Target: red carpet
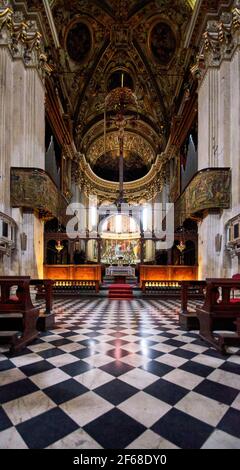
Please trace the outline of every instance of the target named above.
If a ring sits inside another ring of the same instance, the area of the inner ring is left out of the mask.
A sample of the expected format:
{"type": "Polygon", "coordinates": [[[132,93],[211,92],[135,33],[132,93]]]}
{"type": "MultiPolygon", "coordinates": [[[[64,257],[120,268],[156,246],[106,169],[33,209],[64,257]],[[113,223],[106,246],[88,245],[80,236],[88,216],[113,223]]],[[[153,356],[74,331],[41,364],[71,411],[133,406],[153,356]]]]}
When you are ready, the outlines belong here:
{"type": "Polygon", "coordinates": [[[109,286],[109,290],[108,297],[112,299],[132,299],[133,297],[133,295],[132,286],[128,284],[118,284],[116,283],[109,286]]]}

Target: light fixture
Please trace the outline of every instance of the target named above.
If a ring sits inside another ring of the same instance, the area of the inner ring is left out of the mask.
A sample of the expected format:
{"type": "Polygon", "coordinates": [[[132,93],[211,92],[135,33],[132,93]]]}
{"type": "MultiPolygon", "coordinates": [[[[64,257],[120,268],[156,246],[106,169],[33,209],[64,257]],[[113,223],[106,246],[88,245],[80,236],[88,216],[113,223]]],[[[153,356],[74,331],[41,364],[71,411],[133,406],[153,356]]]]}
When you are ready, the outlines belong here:
{"type": "Polygon", "coordinates": [[[186,248],[186,246],[183,240],[180,240],[179,246],[178,244],[177,246],[178,250],[182,253],[186,248]]]}
{"type": "Polygon", "coordinates": [[[63,250],[64,246],[61,242],[61,240],[57,240],[55,247],[55,248],[58,252],[59,253],[63,250]]]}
{"type": "Polygon", "coordinates": [[[107,114],[110,114],[112,122],[118,129],[119,153],[119,194],[116,202],[119,214],[121,211],[121,204],[125,202],[124,198],[123,189],[124,177],[123,173],[124,147],[124,133],[127,123],[135,119],[135,111],[138,117],[138,108],[137,97],[130,88],[124,86],[124,75],[122,72],[121,81],[121,86],[114,89],[105,97],[104,122],[104,151],[106,156],[106,128],[107,114]]]}
{"type": "Polygon", "coordinates": [[[61,241],[60,237],[61,227],[59,221],[58,223],[58,240],[56,241],[55,248],[57,250],[58,254],[63,250],[64,246],[61,241]]]}

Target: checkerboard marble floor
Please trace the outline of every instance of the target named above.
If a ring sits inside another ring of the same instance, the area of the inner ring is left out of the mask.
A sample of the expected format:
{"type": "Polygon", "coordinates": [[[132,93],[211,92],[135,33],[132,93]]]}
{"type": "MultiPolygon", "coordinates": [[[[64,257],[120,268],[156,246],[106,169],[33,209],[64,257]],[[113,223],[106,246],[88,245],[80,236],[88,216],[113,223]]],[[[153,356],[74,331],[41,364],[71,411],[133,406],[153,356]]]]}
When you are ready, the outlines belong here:
{"type": "MultiPolygon", "coordinates": [[[[89,299],[69,299],[55,300],[56,328],[43,334],[32,344],[22,352],[12,357],[4,346],[0,350],[0,448],[111,449],[148,449],[203,448],[240,449],[240,351],[232,348],[230,356],[223,356],[199,339],[197,332],[186,332],[179,328],[178,321],[179,302],[144,299],[127,300],[89,299]]],[[[189,304],[194,310],[194,303],[189,304]]]]}

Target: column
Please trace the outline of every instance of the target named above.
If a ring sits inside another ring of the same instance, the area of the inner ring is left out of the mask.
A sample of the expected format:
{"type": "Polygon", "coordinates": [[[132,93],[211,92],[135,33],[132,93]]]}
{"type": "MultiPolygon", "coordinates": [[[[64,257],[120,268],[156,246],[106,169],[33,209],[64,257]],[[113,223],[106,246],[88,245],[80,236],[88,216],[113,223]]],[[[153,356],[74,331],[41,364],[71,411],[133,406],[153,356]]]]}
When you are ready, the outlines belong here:
{"type": "Polygon", "coordinates": [[[0,43],[0,158],[0,210],[6,214],[11,215],[10,206],[10,177],[11,155],[11,133],[13,128],[11,107],[12,101],[12,83],[13,79],[12,68],[12,60],[8,48],[4,46],[0,43]]]}

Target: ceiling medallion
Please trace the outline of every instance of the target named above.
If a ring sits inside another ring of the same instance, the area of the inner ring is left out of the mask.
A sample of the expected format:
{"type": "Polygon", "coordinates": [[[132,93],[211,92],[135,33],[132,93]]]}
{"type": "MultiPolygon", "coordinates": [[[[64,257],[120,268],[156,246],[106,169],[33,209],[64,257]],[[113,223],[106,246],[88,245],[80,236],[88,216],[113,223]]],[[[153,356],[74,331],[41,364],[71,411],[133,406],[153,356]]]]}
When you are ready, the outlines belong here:
{"type": "Polygon", "coordinates": [[[175,53],[176,49],[176,39],[174,34],[171,28],[168,23],[162,22],[158,22],[152,29],[150,35],[149,43],[151,51],[155,59],[162,65],[167,66],[172,59],[175,53]]]}
{"type": "Polygon", "coordinates": [[[70,58],[74,61],[80,63],[86,59],[91,50],[92,46],[92,37],[90,29],[86,23],[79,21],[72,26],[68,32],[66,42],[67,51],[70,58]]]}

